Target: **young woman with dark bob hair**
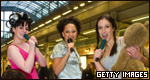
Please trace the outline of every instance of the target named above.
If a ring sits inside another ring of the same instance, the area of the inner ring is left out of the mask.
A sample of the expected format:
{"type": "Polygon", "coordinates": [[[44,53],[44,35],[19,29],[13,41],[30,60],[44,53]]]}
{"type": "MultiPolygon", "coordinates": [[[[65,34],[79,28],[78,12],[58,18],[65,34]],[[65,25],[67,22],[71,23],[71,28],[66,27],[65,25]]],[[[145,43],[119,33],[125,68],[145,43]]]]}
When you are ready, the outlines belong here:
{"type": "Polygon", "coordinates": [[[27,36],[30,29],[30,26],[33,21],[28,15],[27,13],[22,12],[20,13],[14,13],[10,15],[10,19],[7,21],[11,26],[11,30],[13,34],[13,41],[8,47],[7,52],[7,56],[10,63],[11,63],[11,67],[12,69],[16,69],[24,73],[26,77],[26,79],[39,79],[38,75],[36,71],[36,70],[35,62],[37,61],[38,62],[40,66],[45,67],[46,65],[46,60],[38,48],[36,48],[35,43],[38,43],[35,37],[33,36],[31,36],[27,43],[25,42],[24,41],[25,37],[24,39],[24,34],[27,34],[27,36]]]}

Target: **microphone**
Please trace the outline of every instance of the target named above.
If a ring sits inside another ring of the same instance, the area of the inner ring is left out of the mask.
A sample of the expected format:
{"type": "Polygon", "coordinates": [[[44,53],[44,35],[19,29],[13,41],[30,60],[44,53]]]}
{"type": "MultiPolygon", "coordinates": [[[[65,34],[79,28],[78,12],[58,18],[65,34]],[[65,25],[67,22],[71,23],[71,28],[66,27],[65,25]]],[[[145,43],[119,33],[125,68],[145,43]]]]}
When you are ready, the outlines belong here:
{"type": "MultiPolygon", "coordinates": [[[[69,43],[73,42],[71,38],[70,38],[67,40],[68,42],[69,43]]],[[[73,52],[75,50],[72,48],[70,48],[70,51],[73,52]]]]}
{"type": "MultiPolygon", "coordinates": [[[[106,39],[103,39],[101,44],[100,47],[101,51],[103,49],[106,42],[106,39]]],[[[96,58],[95,62],[96,60],[96,62],[99,61],[99,58],[96,58]]]]}
{"type": "MultiPolygon", "coordinates": [[[[28,35],[26,34],[22,35],[28,40],[30,39],[28,35]]],[[[35,43],[35,45],[38,49],[40,47],[35,43]]]]}

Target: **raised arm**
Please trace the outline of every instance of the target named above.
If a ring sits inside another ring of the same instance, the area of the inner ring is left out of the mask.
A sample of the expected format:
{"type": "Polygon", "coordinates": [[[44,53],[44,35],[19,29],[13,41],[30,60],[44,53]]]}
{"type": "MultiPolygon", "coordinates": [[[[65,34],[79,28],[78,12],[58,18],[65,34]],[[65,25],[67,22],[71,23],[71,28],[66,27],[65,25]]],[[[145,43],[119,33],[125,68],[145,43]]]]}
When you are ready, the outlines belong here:
{"type": "Polygon", "coordinates": [[[60,58],[60,57],[55,58],[53,61],[53,68],[56,75],[57,75],[63,70],[65,66],[67,61],[70,54],[68,51],[64,56],[60,58]]]}
{"type": "MultiPolygon", "coordinates": [[[[102,54],[104,51],[100,49],[96,49],[98,50],[95,50],[95,52],[93,56],[93,60],[95,64],[96,68],[96,71],[105,71],[107,70],[103,67],[102,63],[102,59],[101,58],[102,54]],[[100,60],[96,62],[95,60],[96,58],[100,58],[100,60]]],[[[103,79],[109,79],[107,78],[100,78],[103,79]]]]}
{"type": "Polygon", "coordinates": [[[24,59],[19,51],[19,49],[15,46],[9,46],[8,49],[7,54],[9,59],[10,59],[23,71],[27,73],[31,73],[32,68],[33,68],[35,56],[35,43],[31,40],[29,40],[30,44],[29,49],[30,47],[29,52],[27,59],[25,61],[24,59]]]}
{"type": "Polygon", "coordinates": [[[37,60],[40,66],[42,67],[46,67],[46,60],[38,48],[36,48],[36,53],[38,60],[37,60]]]}
{"type": "MultiPolygon", "coordinates": [[[[38,60],[37,60],[40,66],[45,67],[46,65],[46,60],[38,48],[36,46],[36,51],[35,49],[36,53],[38,60]]],[[[36,38],[33,36],[32,35],[30,39],[34,41],[36,43],[38,43],[36,38]]]]}
{"type": "MultiPolygon", "coordinates": [[[[70,48],[74,46],[74,43],[70,43],[68,44],[67,45],[67,49],[66,54],[62,57],[56,57],[53,61],[53,69],[56,75],[58,75],[64,68],[69,57],[70,53],[71,53],[70,48]]],[[[55,53],[62,53],[60,47],[55,47],[54,49],[55,53]]]]}

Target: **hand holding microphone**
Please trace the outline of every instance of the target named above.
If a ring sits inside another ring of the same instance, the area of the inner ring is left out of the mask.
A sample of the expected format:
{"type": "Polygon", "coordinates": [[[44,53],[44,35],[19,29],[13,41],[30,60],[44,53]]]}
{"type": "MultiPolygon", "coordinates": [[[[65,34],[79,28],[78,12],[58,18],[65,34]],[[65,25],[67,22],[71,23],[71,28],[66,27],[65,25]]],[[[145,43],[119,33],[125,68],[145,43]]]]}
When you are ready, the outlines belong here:
{"type": "MultiPolygon", "coordinates": [[[[66,41],[69,43],[73,42],[71,38],[70,38],[66,41]]],[[[73,52],[75,50],[72,48],[70,48],[70,51],[73,52]]]]}
{"type": "MultiPolygon", "coordinates": [[[[22,35],[28,40],[31,38],[26,34],[22,35]]],[[[38,49],[40,47],[35,43],[35,45],[38,49]]]]}
{"type": "MultiPolygon", "coordinates": [[[[101,51],[103,49],[106,42],[106,39],[103,39],[101,44],[100,47],[101,51]]],[[[96,58],[95,61],[98,62],[99,60],[99,58],[96,58]]]]}

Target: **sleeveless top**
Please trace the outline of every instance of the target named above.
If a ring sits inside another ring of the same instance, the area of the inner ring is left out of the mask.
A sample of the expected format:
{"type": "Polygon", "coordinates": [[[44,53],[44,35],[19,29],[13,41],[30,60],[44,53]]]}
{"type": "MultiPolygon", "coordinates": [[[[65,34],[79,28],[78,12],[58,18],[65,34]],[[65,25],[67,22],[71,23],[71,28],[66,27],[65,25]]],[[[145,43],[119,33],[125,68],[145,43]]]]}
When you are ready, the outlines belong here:
{"type": "MultiPolygon", "coordinates": [[[[58,74],[58,79],[81,79],[82,74],[80,68],[79,64],[80,60],[80,58],[75,48],[74,47],[74,51],[71,53],[70,54],[70,55],[63,70],[58,74]]],[[[58,43],[58,44],[54,46],[54,48],[50,57],[53,59],[58,57],[62,57],[66,54],[67,50],[67,46],[64,40],[58,43]]]]}
{"type": "MultiPolygon", "coordinates": [[[[118,58],[120,52],[123,46],[122,43],[122,38],[124,37],[119,37],[118,39],[117,50],[116,54],[115,54],[112,56],[108,56],[106,57],[102,56],[102,64],[107,71],[111,71],[111,67],[114,65],[118,58]]],[[[121,79],[121,71],[120,73],[117,79],[121,79]]],[[[110,79],[115,79],[115,75],[112,76],[114,77],[110,79]]]]}
{"type": "MultiPolygon", "coordinates": [[[[32,68],[31,73],[27,73],[23,71],[10,59],[8,59],[11,64],[11,68],[14,69],[18,70],[25,74],[27,80],[28,79],[39,79],[36,69],[35,62],[37,61],[37,57],[35,53],[35,59],[33,69],[32,68]]],[[[17,47],[19,50],[25,61],[27,58],[29,53],[28,53],[18,46],[13,44],[8,45],[10,46],[13,45],[17,47]]]]}

